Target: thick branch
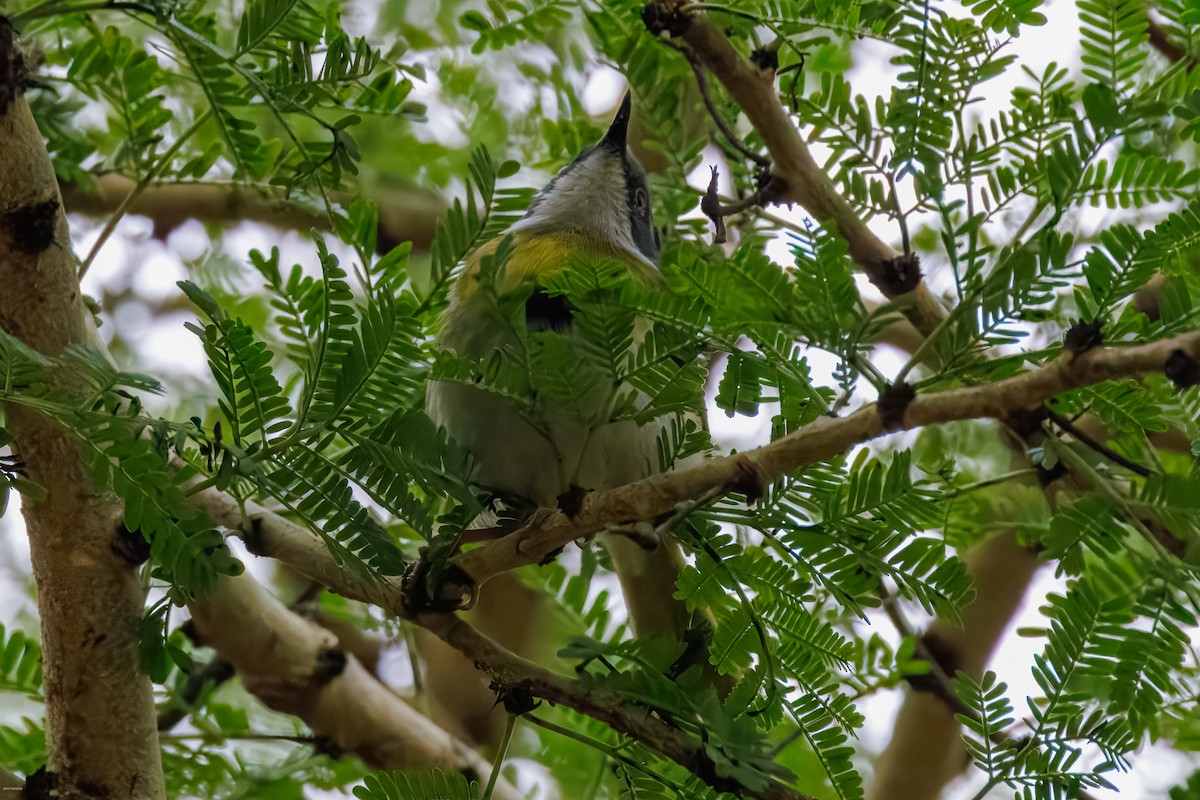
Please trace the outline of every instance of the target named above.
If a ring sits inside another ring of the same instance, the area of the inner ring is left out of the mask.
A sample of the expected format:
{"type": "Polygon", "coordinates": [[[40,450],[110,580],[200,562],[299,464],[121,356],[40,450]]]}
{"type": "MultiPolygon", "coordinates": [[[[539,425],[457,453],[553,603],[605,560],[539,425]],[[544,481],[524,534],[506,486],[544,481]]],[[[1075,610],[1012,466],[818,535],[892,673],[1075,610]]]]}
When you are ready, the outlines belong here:
{"type": "Polygon", "coordinates": [[[764,800],[812,800],[795,790],[778,783],[771,783],[762,789],[752,789],[714,775],[712,762],[700,742],[669,725],[642,705],[632,702],[618,693],[600,686],[585,687],[577,681],[562,677],[506,650],[452,614],[422,614],[414,621],[474,660],[491,678],[499,691],[526,690],[536,697],[571,708],[607,724],[616,731],[628,735],[688,769],[715,789],[764,800]]]}
{"type": "MultiPolygon", "coordinates": [[[[1019,544],[1014,534],[1008,532],[992,537],[971,550],[965,558],[976,589],[976,598],[962,611],[959,622],[937,620],[924,636],[925,645],[932,651],[943,671],[951,675],[960,668],[977,677],[981,675],[996,645],[1021,602],[1040,563],[1034,551],[1019,544]]],[[[911,800],[938,800],[944,787],[968,765],[954,710],[936,693],[910,690],[893,725],[894,736],[875,766],[875,779],[868,794],[869,800],[888,800],[901,797],[911,800]]]]}
{"type": "Polygon", "coordinates": [[[945,316],[945,311],[912,267],[904,268],[903,257],[875,235],[852,209],[814,158],[798,128],[777,97],[771,72],[765,72],[740,55],[728,40],[706,16],[698,13],[680,17],[673,9],[677,2],[655,4],[679,22],[679,36],[698,60],[714,74],[742,109],[761,136],[774,162],[773,174],[786,185],[775,196],[777,202],[797,203],[821,223],[832,222],[848,243],[851,257],[885,295],[892,299],[905,298],[905,315],[927,336],[945,316]]]}
{"type": "MultiPolygon", "coordinates": [[[[115,495],[97,486],[71,436],[39,416],[14,406],[5,409],[5,423],[13,436],[13,445],[30,477],[47,491],[42,499],[25,498],[22,505],[28,531],[41,622],[49,770],[61,798],[109,797],[162,798],[164,791],[151,682],[139,667],[138,628],[145,596],[135,565],[117,554],[114,545],[124,509],[115,495]]],[[[45,146],[21,93],[20,56],[13,50],[11,26],[0,16],[0,287],[0,327],[43,353],[56,355],[69,345],[93,342],[96,330],[81,300],[71,248],[54,173],[45,146]]]]}
{"type": "MultiPolygon", "coordinates": [[[[647,708],[602,688],[591,688],[551,672],[507,650],[453,615],[428,613],[414,617],[406,607],[400,580],[381,578],[366,580],[337,565],[321,540],[310,531],[256,504],[247,503],[245,515],[230,512],[237,502],[211,487],[195,494],[192,500],[211,514],[214,521],[239,533],[256,553],[277,560],[349,598],[376,604],[425,628],[470,659],[491,678],[498,690],[527,690],[535,696],[565,706],[609,724],[615,730],[632,737],[722,787],[731,788],[712,773],[712,766],[699,742],[652,715],[647,708]]],[[[805,796],[777,783],[758,793],[740,788],[745,796],[779,800],[806,800],[805,796]]]]}
{"type": "Polygon", "coordinates": [[[674,509],[675,505],[719,488],[735,492],[750,479],[758,484],[771,481],[789,472],[832,457],[887,432],[959,420],[982,418],[1004,419],[1014,410],[1037,406],[1061,392],[1111,379],[1163,371],[1168,358],[1178,349],[1193,359],[1200,354],[1200,334],[1192,334],[1134,347],[1095,349],[1079,355],[1068,353],[1038,369],[987,385],[951,390],[915,398],[894,421],[892,429],[886,428],[877,406],[871,405],[845,418],[822,417],[787,436],[758,449],[709,461],[696,467],[655,476],[616,489],[587,495],[578,514],[570,518],[559,510],[536,516],[531,524],[509,535],[462,554],[455,561],[477,585],[501,572],[539,562],[576,539],[597,534],[608,524],[650,519],[674,509]]]}
{"type": "Polygon", "coordinates": [[[1150,45],[1162,55],[1174,64],[1187,59],[1189,70],[1195,67],[1196,62],[1186,49],[1171,41],[1165,29],[1153,17],[1147,16],[1147,31],[1150,45]]]}
{"type": "MultiPolygon", "coordinates": [[[[270,192],[232,184],[152,184],[135,200],[128,212],[152,219],[155,237],[163,238],[184,222],[193,219],[208,223],[233,224],[243,221],[259,222],[280,228],[304,232],[314,228],[327,230],[330,222],[324,209],[273,196],[270,192]]],[[[378,251],[385,252],[401,242],[410,241],[418,252],[427,249],[433,235],[436,223],[444,211],[444,202],[432,193],[414,190],[384,189],[372,194],[378,206],[378,251]]],[[[113,213],[136,185],[130,178],[110,173],[98,177],[90,190],[75,183],[64,183],[61,188],[64,205],[69,212],[102,217],[113,213]]]]}
{"type": "MultiPolygon", "coordinates": [[[[250,577],[245,575],[234,578],[222,577],[212,594],[189,605],[198,642],[214,648],[221,658],[231,663],[246,689],[271,708],[301,718],[318,736],[326,738],[335,753],[353,754],[375,769],[439,768],[452,771],[469,771],[485,778],[492,769],[476,752],[444,731],[373,677],[354,656],[339,648],[336,636],[288,609],[250,577]]],[[[501,779],[493,796],[513,800],[523,796],[501,779]]]]}
{"type": "MultiPolygon", "coordinates": [[[[592,716],[635,738],[701,775],[708,775],[695,742],[618,695],[602,695],[533,664],[500,647],[451,615],[411,613],[399,581],[350,575],[337,565],[316,535],[258,506],[248,503],[244,516],[233,499],[209,488],[193,496],[218,522],[240,532],[255,552],[272,557],[351,598],[373,603],[416,621],[474,660],[503,689],[520,689],[592,716]]],[[[596,533],[610,523],[655,517],[681,502],[718,489],[729,491],[776,478],[793,470],[830,457],[886,432],[874,405],[845,418],[824,418],[762,448],[586,497],[581,512],[571,520],[558,511],[539,516],[539,523],[459,556],[458,563],[476,582],[525,564],[534,563],[573,540],[596,533]]],[[[915,399],[894,417],[896,430],[971,418],[1005,418],[1015,410],[1038,406],[1058,393],[1105,380],[1163,370],[1168,361],[1200,357],[1200,333],[1128,348],[1099,348],[1080,354],[1067,353],[1039,369],[985,386],[953,390],[915,399]]],[[[1008,603],[972,606],[982,615],[953,646],[965,668],[977,670],[985,660],[1027,583],[1024,575],[987,594],[1009,597],[1008,603]]],[[[987,585],[989,564],[1011,562],[1013,558],[994,559],[986,546],[975,574],[987,585]]],[[[945,709],[925,709],[948,719],[937,719],[937,729],[954,730],[953,720],[945,709]]],[[[762,797],[792,797],[791,790],[773,785],[762,797]]],[[[1030,554],[1019,552],[1026,574],[1034,568],[1030,554]]],[[[1011,542],[997,539],[995,547],[1013,547],[1011,542]]]]}

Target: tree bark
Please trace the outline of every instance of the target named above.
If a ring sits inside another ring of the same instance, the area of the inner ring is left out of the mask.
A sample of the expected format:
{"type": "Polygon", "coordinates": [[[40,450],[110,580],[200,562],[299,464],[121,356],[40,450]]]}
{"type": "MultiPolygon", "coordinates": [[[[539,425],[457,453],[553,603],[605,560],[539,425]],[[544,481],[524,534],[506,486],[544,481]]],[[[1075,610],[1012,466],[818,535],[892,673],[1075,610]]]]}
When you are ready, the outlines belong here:
{"type": "MultiPolygon", "coordinates": [[[[5,409],[5,422],[28,476],[47,490],[43,499],[25,498],[22,505],[29,538],[41,620],[48,759],[47,770],[61,798],[162,798],[165,793],[150,680],[139,668],[138,626],[143,612],[144,592],[135,565],[119,556],[113,545],[124,510],[116,495],[94,484],[74,438],[40,416],[12,406],[5,409]]],[[[96,335],[92,319],[82,303],[73,256],[54,172],[42,139],[21,93],[20,56],[13,51],[11,29],[6,18],[0,20],[0,128],[0,327],[46,355],[56,355],[69,345],[86,343],[96,335]]]]}

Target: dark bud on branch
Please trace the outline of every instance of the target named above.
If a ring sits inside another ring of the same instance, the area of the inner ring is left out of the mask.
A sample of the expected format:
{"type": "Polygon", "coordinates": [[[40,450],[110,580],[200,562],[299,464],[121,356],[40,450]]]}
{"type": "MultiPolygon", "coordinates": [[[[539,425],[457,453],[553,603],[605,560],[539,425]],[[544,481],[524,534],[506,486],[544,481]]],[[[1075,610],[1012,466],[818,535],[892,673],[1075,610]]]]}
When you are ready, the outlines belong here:
{"type": "Polygon", "coordinates": [[[3,228],[16,250],[29,255],[37,255],[49,248],[54,242],[59,204],[56,199],[49,199],[43,202],[21,207],[3,216],[3,228]]]}
{"type": "Polygon", "coordinates": [[[347,657],[345,651],[336,647],[331,648],[323,648],[318,652],[313,673],[313,681],[318,685],[323,685],[339,675],[344,671],[347,663],[347,657]]]}
{"type": "Polygon", "coordinates": [[[881,262],[879,269],[872,277],[872,281],[887,297],[892,298],[915,290],[920,283],[922,276],[919,257],[913,253],[908,253],[881,262]]]}
{"type": "Polygon", "coordinates": [[[1181,349],[1175,349],[1169,354],[1164,367],[1164,374],[1180,389],[1200,385],[1200,363],[1192,356],[1181,349]]]}
{"type": "Polygon", "coordinates": [[[907,409],[916,396],[916,389],[905,382],[901,382],[885,386],[877,402],[877,410],[883,429],[888,432],[900,429],[904,424],[904,416],[907,409]]]}
{"type": "Polygon", "coordinates": [[[673,38],[684,36],[691,24],[691,18],[685,12],[667,8],[661,3],[651,2],[644,7],[642,15],[643,22],[649,32],[658,37],[664,33],[673,38]]]}
{"type": "Polygon", "coordinates": [[[1104,339],[1101,322],[1097,320],[1090,322],[1078,321],[1073,324],[1064,337],[1064,347],[1075,356],[1079,355],[1103,344],[1104,339]]]}

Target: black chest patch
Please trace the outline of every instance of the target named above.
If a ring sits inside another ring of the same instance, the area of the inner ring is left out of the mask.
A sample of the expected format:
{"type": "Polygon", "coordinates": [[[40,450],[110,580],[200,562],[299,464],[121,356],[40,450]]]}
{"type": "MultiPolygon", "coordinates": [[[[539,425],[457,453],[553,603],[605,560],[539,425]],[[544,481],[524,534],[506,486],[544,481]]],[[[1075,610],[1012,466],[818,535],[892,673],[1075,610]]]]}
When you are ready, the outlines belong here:
{"type": "Polygon", "coordinates": [[[570,329],[573,315],[573,310],[566,296],[562,295],[550,295],[540,288],[536,288],[525,304],[525,312],[527,329],[532,332],[550,331],[564,332],[570,329]]]}

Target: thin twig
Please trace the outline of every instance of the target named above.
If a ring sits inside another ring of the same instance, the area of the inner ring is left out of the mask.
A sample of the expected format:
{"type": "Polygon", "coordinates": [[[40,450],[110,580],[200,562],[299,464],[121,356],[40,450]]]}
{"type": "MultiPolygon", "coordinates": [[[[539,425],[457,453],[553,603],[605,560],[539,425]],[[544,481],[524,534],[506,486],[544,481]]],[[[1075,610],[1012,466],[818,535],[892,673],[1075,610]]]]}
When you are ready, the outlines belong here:
{"type": "Polygon", "coordinates": [[[763,169],[768,169],[771,165],[770,159],[754,151],[744,144],[734,131],[727,124],[716,107],[711,95],[705,72],[705,67],[691,49],[685,46],[675,45],[684,55],[695,76],[699,92],[711,118],[731,146],[745,157],[763,169]]]}
{"type": "Polygon", "coordinates": [[[1097,440],[1075,425],[1071,420],[1047,407],[1046,412],[1047,416],[1054,424],[1086,446],[1115,463],[1142,477],[1149,477],[1153,475],[1153,471],[1119,454],[1097,440]]]}

